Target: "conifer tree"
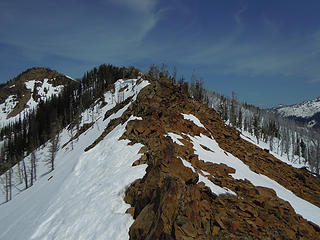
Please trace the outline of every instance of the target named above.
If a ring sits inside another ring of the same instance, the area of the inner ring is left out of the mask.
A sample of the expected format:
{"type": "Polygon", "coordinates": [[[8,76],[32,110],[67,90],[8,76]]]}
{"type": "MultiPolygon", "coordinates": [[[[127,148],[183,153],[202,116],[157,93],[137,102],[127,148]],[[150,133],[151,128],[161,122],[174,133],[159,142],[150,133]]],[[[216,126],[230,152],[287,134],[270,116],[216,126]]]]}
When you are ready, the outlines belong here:
{"type": "Polygon", "coordinates": [[[258,145],[259,144],[260,132],[260,116],[257,114],[254,115],[253,124],[253,132],[257,140],[258,145]]]}

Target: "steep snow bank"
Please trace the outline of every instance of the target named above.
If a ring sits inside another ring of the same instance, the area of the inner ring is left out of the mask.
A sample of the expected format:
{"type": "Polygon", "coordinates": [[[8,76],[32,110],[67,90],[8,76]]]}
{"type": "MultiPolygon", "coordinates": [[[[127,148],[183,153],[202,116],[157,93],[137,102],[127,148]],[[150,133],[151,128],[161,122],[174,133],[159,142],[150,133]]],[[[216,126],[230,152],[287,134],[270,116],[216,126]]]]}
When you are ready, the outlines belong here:
{"type": "MultiPolygon", "coordinates": [[[[73,141],[73,149],[70,142],[65,148],[58,150],[56,161],[55,170],[49,174],[45,161],[48,157],[48,146],[44,146],[35,153],[38,159],[38,179],[32,187],[22,192],[15,190],[13,200],[0,205],[0,239],[7,240],[18,239],[129,239],[128,230],[133,221],[132,217],[124,212],[129,206],[122,201],[126,187],[136,179],[142,177],[145,173],[145,165],[132,167],[132,163],[141,157],[138,152],[143,145],[137,144],[129,146],[127,140],[119,140],[120,136],[124,133],[127,122],[123,125],[119,125],[104,138],[101,142],[88,152],[84,152],[85,148],[96,140],[101,134],[112,119],[120,117],[130,105],[130,103],[103,121],[104,114],[116,105],[115,96],[121,95],[123,100],[131,96],[135,99],[140,90],[150,83],[146,81],[133,79],[129,81],[120,80],[115,84],[128,89],[120,93],[120,87],[115,89],[115,93],[109,92],[105,94],[106,105],[102,108],[97,104],[94,109],[90,109],[83,113],[81,125],[94,121],[92,127],[73,141]]],[[[61,134],[60,147],[70,139],[69,133],[65,128],[61,134]]],[[[15,183],[15,188],[23,189],[23,184],[15,183]]],[[[30,157],[26,157],[26,163],[28,167],[30,157]]],[[[17,165],[13,171],[16,176],[17,165]]],[[[132,116],[128,121],[136,118],[132,116]]],[[[3,193],[0,200],[4,200],[3,193]]]]}
{"type": "MultiPolygon", "coordinates": [[[[63,186],[57,193],[58,197],[51,201],[50,205],[47,211],[40,216],[40,224],[32,235],[32,239],[123,239],[129,239],[128,232],[133,220],[129,214],[125,214],[126,209],[131,206],[124,203],[123,198],[126,187],[137,178],[141,178],[145,173],[146,165],[140,165],[132,168],[132,163],[141,157],[138,152],[143,145],[137,144],[128,147],[128,140],[118,140],[125,131],[126,123],[116,127],[104,140],[91,150],[81,155],[71,174],[67,178],[63,186]]],[[[129,120],[134,120],[132,116],[129,120]]]]}
{"type": "MultiPolygon", "coordinates": [[[[300,168],[305,167],[310,170],[310,166],[306,163],[304,158],[295,155],[294,158],[296,160],[290,161],[288,159],[287,154],[283,154],[282,156],[273,151],[270,151],[270,144],[268,144],[260,140],[258,145],[255,137],[248,132],[242,131],[241,135],[240,135],[242,139],[243,139],[263,149],[268,149],[270,153],[271,154],[278,159],[287,164],[295,168],[300,168]]],[[[280,140],[276,139],[275,138],[273,146],[275,150],[276,149],[276,145],[280,143],[277,142],[280,140]]]]}

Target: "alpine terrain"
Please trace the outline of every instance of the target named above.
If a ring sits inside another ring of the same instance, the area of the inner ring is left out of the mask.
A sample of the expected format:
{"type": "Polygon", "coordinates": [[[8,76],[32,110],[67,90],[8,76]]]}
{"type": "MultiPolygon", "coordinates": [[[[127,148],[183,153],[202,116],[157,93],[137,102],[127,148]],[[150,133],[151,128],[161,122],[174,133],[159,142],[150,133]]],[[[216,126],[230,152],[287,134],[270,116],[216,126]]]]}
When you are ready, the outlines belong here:
{"type": "Polygon", "coordinates": [[[55,71],[46,68],[42,68],[37,68],[29,69],[7,83],[7,84],[0,86],[0,121],[1,127],[17,121],[22,118],[37,107],[38,104],[42,101],[46,101],[54,95],[59,95],[64,87],[65,86],[75,81],[74,80],[55,71]]]}
{"type": "Polygon", "coordinates": [[[180,239],[320,239],[320,178],[303,168],[298,168],[286,163],[286,158],[269,151],[262,143],[256,143],[249,132],[241,132],[221,119],[217,112],[191,95],[186,82],[178,81],[164,72],[157,73],[153,71],[143,74],[134,68],[119,68],[108,65],[103,65],[85,74],[81,81],[75,81],[62,75],[47,70],[35,75],[22,75],[24,79],[16,78],[1,88],[1,126],[10,125],[1,135],[2,156],[0,186],[0,240],[91,239],[180,239]],[[31,113],[23,112],[28,109],[34,109],[31,113]],[[15,117],[15,125],[9,121],[15,117]]]}
{"type": "Polygon", "coordinates": [[[320,127],[320,98],[318,98],[313,100],[304,102],[299,104],[288,106],[281,105],[277,107],[272,108],[272,112],[273,111],[281,115],[281,116],[290,118],[298,121],[302,123],[307,124],[307,126],[312,128],[319,129],[320,127]]]}

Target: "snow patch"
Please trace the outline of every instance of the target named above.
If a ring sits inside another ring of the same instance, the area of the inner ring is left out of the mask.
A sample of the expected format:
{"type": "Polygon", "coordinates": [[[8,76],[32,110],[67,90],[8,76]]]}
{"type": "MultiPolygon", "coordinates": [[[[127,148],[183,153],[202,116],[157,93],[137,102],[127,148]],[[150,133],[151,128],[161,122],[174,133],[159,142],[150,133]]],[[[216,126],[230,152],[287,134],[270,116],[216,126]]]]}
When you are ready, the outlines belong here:
{"type": "Polygon", "coordinates": [[[205,128],[203,124],[202,124],[198,118],[191,114],[182,114],[185,120],[187,120],[191,121],[196,125],[199,127],[204,128],[205,128]]]}
{"type": "MultiPolygon", "coordinates": [[[[11,113],[18,103],[18,102],[15,95],[10,95],[5,101],[4,103],[0,104],[0,118],[1,128],[9,123],[10,123],[10,119],[7,119],[8,115],[9,114],[11,113]]],[[[17,117],[19,117],[18,115],[17,117]]],[[[18,121],[18,118],[17,119],[18,121]]]]}
{"type": "Polygon", "coordinates": [[[217,185],[212,182],[206,177],[205,177],[200,174],[199,175],[199,181],[197,182],[203,182],[206,186],[210,188],[213,193],[217,195],[225,194],[229,194],[237,196],[236,195],[236,193],[235,193],[231,190],[225,187],[223,188],[217,185]]]}
{"type": "MultiPolygon", "coordinates": [[[[58,96],[62,90],[64,86],[60,85],[55,87],[49,83],[49,79],[45,79],[42,81],[31,80],[25,82],[25,87],[31,91],[31,95],[30,99],[26,102],[26,108],[19,114],[14,117],[8,118],[9,113],[11,113],[18,103],[17,99],[16,101],[17,96],[11,95],[7,98],[3,104],[0,104],[0,127],[3,127],[9,124],[18,121],[20,117],[22,121],[26,113],[27,113],[31,110],[36,108],[40,100],[46,101],[54,95],[58,96]],[[37,92],[40,97],[37,102],[32,96],[34,90],[35,84],[41,85],[37,87],[37,92]]],[[[16,87],[13,85],[8,88],[16,87]]]]}
{"type": "Polygon", "coordinates": [[[197,173],[196,172],[194,168],[191,164],[190,162],[189,164],[189,162],[185,160],[180,157],[179,157],[185,167],[190,168],[193,172],[197,173]]]}
{"type": "MultiPolygon", "coordinates": [[[[199,178],[198,183],[201,182],[203,182],[206,186],[210,188],[213,193],[217,195],[226,194],[237,195],[233,191],[225,187],[223,188],[215,184],[208,179],[206,175],[205,177],[200,174],[198,174],[199,178]]],[[[184,165],[185,166],[191,169],[195,174],[196,172],[192,165],[187,161],[181,158],[182,162],[184,165]]],[[[209,175],[211,174],[207,173],[205,174],[209,175]]]]}
{"type": "MultiPolygon", "coordinates": [[[[36,88],[37,92],[37,93],[40,97],[41,100],[45,101],[52,97],[53,95],[58,96],[62,90],[64,86],[63,85],[59,85],[55,87],[50,83],[49,84],[49,79],[46,78],[42,81],[37,81],[33,80],[26,82],[25,83],[26,88],[30,90],[32,95],[36,83],[37,84],[41,85],[36,88]]],[[[30,101],[31,100],[30,104],[28,101],[27,105],[30,107],[35,107],[34,103],[37,104],[31,95],[30,101]]]]}
{"type": "Polygon", "coordinates": [[[313,119],[314,120],[312,120],[307,123],[307,127],[310,128],[314,127],[317,123],[317,121],[313,119]]]}
{"type": "Polygon", "coordinates": [[[71,80],[76,81],[75,79],[67,75],[65,75],[65,77],[71,80]]]}
{"type": "Polygon", "coordinates": [[[184,138],[179,135],[174,133],[169,132],[167,135],[164,136],[169,136],[172,140],[174,142],[178,144],[179,145],[183,146],[184,144],[179,141],[179,139],[183,139],[184,138]]]}
{"type": "Polygon", "coordinates": [[[116,104],[121,102],[125,100],[130,97],[133,97],[133,101],[135,101],[139,92],[145,87],[150,84],[148,81],[141,79],[130,79],[126,80],[120,79],[114,84],[115,91],[113,92],[115,93],[109,92],[105,94],[104,95],[105,102],[113,104],[116,104]],[[123,89],[126,89],[123,91],[119,91],[123,89]],[[140,81],[138,85],[137,82],[140,81]]]}
{"type": "Polygon", "coordinates": [[[320,226],[320,208],[310,203],[303,199],[298,197],[290,191],[275,181],[262,174],[258,174],[250,170],[250,168],[240,160],[229,153],[226,155],[224,150],[220,148],[217,142],[213,139],[212,139],[202,134],[199,136],[194,136],[196,137],[189,136],[193,144],[195,152],[201,160],[218,164],[225,164],[230,167],[236,170],[234,174],[230,174],[233,178],[242,180],[246,179],[250,181],[253,185],[265,187],[273,189],[276,193],[278,197],[286,201],[288,201],[298,214],[302,215],[304,218],[317,224],[320,226]],[[213,152],[204,150],[201,146],[202,144],[215,152],[213,152]]]}

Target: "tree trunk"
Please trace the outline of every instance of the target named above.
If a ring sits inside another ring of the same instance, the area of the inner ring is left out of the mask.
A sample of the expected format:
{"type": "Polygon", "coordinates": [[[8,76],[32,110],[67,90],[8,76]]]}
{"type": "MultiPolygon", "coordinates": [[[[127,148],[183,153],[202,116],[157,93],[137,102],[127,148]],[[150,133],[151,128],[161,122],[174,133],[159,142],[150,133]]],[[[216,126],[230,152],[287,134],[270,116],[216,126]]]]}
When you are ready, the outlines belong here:
{"type": "Polygon", "coordinates": [[[5,188],[6,198],[6,202],[10,201],[9,200],[9,195],[8,180],[8,174],[6,171],[5,176],[5,188]]]}
{"type": "Polygon", "coordinates": [[[18,174],[19,184],[21,184],[23,182],[22,177],[21,170],[20,161],[18,161],[18,166],[17,164],[18,168],[18,174]]]}
{"type": "Polygon", "coordinates": [[[24,175],[25,185],[26,190],[28,187],[28,176],[25,163],[24,159],[22,160],[23,166],[24,175]]]}
{"type": "Polygon", "coordinates": [[[33,172],[34,181],[35,180],[37,180],[37,171],[36,166],[37,168],[36,163],[36,158],[34,150],[31,154],[32,161],[33,167],[32,166],[33,172]]]}
{"type": "Polygon", "coordinates": [[[11,168],[7,171],[9,171],[9,200],[12,200],[12,168],[11,168]]]}

